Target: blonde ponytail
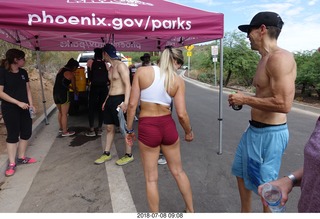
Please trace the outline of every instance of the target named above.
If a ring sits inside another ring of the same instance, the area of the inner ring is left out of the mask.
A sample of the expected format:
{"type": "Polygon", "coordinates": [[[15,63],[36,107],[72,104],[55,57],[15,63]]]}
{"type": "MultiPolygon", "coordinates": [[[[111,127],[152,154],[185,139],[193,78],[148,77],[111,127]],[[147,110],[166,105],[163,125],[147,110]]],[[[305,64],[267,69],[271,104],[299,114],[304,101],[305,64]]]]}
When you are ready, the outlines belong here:
{"type": "Polygon", "coordinates": [[[176,74],[175,69],[175,65],[174,67],[175,61],[179,64],[183,64],[183,57],[182,50],[175,48],[167,47],[162,53],[160,59],[159,68],[160,66],[160,73],[161,77],[164,76],[165,76],[165,87],[167,92],[169,92],[170,88],[174,85],[174,79],[176,74]]]}

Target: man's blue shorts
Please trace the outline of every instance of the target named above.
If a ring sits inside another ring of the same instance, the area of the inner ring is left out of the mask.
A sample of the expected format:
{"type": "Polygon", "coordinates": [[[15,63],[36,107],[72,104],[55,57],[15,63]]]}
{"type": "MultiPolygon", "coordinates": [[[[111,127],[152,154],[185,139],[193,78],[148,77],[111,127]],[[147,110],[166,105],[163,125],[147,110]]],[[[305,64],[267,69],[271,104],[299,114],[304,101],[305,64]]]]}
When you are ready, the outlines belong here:
{"type": "Polygon", "coordinates": [[[287,123],[282,125],[270,126],[263,128],[257,128],[251,125],[247,129],[244,134],[243,134],[237,149],[232,167],[232,174],[236,176],[244,179],[245,187],[248,189],[253,191],[258,194],[257,189],[258,186],[264,183],[269,182],[278,178],[283,153],[287,146],[289,138],[289,133],[287,123]]]}

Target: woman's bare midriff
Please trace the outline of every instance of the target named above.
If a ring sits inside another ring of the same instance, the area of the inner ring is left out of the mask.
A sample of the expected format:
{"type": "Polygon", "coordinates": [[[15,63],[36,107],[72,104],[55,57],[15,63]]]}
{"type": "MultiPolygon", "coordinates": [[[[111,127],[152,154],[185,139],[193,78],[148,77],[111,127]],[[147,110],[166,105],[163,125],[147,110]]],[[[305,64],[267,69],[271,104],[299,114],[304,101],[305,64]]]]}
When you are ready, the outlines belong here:
{"type": "Polygon", "coordinates": [[[170,106],[163,105],[155,103],[147,102],[140,101],[140,112],[139,117],[149,117],[160,116],[169,115],[171,114],[170,107],[170,106]]]}

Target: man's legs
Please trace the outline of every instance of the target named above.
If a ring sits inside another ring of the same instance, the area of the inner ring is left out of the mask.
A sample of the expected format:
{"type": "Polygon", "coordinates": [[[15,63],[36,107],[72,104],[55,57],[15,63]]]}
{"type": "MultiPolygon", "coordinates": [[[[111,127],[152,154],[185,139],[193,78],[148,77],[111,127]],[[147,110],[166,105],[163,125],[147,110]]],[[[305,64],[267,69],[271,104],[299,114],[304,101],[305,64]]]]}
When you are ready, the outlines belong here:
{"type": "Polygon", "coordinates": [[[133,155],[132,154],[132,147],[126,144],[126,141],[125,144],[126,153],[123,157],[116,161],[116,164],[121,166],[129,163],[133,161],[134,159],[133,155]]]}
{"type": "MultiPolygon", "coordinates": [[[[244,180],[242,178],[238,177],[237,176],[238,187],[240,195],[241,203],[241,211],[242,213],[246,213],[251,212],[251,203],[252,191],[249,190],[245,188],[244,184],[244,180]]],[[[271,212],[270,209],[262,204],[264,213],[269,213],[271,212]]],[[[262,201],[260,202],[262,203],[262,201]]]]}
{"type": "Polygon", "coordinates": [[[109,125],[106,125],[106,141],[105,150],[103,151],[107,152],[110,152],[110,150],[114,141],[115,131],[115,125],[111,124],[107,124],[109,125]]]}
{"type": "Polygon", "coordinates": [[[240,196],[241,202],[241,211],[242,213],[246,213],[251,212],[251,202],[252,192],[249,190],[245,188],[244,182],[243,178],[237,177],[238,188],[240,196]]]}
{"type": "Polygon", "coordinates": [[[106,143],[103,154],[93,163],[97,164],[101,164],[111,159],[112,158],[110,152],[112,144],[113,144],[115,132],[115,126],[113,124],[109,124],[107,125],[106,126],[106,143]]]}

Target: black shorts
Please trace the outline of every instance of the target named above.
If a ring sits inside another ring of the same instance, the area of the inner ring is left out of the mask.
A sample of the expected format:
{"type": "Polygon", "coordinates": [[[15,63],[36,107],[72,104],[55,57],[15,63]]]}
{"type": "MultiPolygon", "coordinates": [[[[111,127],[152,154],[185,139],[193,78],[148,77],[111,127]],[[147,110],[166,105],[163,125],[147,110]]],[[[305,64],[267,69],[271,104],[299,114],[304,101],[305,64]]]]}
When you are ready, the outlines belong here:
{"type": "Polygon", "coordinates": [[[104,114],[104,124],[108,125],[109,124],[114,124],[115,126],[119,126],[118,111],[116,110],[118,106],[119,105],[124,101],[125,97],[125,96],[123,93],[122,95],[110,96],[108,98],[105,105],[104,114]]]}
{"type": "Polygon", "coordinates": [[[65,104],[70,102],[69,93],[69,91],[61,91],[63,92],[54,93],[53,95],[54,103],[57,104],[65,104]]]}

